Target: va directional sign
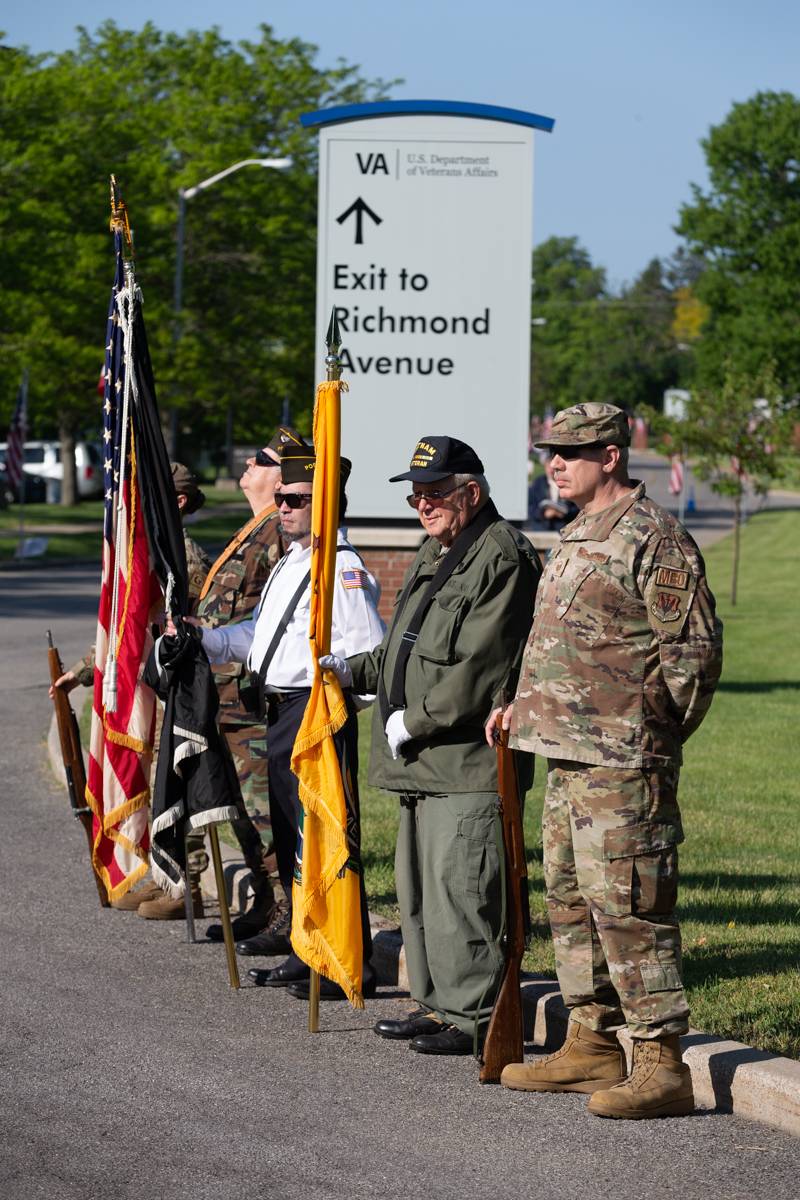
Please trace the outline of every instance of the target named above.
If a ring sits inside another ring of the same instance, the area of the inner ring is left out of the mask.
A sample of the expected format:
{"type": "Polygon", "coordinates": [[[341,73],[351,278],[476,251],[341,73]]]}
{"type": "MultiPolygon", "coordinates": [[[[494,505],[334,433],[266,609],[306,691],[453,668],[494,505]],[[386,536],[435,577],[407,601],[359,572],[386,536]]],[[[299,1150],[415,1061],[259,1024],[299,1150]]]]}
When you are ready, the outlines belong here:
{"type": "MultiPolygon", "coordinates": [[[[408,515],[401,486],[386,480],[406,467],[416,442],[425,435],[453,435],[471,444],[482,458],[499,510],[511,520],[527,515],[527,447],[529,411],[533,154],[534,129],[551,130],[553,120],[513,110],[443,102],[389,102],[328,110],[303,117],[303,124],[320,126],[317,306],[317,330],[324,331],[335,306],[343,341],[343,377],[351,386],[343,401],[342,449],[355,465],[348,488],[350,516],[393,519],[408,515]]],[[[324,346],[320,345],[317,374],[324,379],[324,346]]]]}

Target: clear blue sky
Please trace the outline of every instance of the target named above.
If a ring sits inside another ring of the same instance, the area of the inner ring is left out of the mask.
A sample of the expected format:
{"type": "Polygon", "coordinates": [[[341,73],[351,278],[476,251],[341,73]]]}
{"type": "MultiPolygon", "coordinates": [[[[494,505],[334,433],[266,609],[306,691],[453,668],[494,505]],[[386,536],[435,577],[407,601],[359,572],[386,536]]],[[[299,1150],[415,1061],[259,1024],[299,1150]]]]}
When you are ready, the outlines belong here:
{"type": "Polygon", "coordinates": [[[269,23],[280,37],[298,36],[319,46],[318,64],[325,67],[340,57],[359,65],[366,77],[404,78],[393,91],[395,98],[455,99],[511,106],[555,117],[555,132],[537,135],[534,230],[536,242],[553,235],[578,237],[615,285],[634,277],[654,255],[668,256],[678,243],[672,229],[681,203],[690,197],[690,182],[706,182],[700,139],[739,101],[763,89],[800,91],[800,4],[795,0],[675,0],[660,4],[653,0],[568,0],[546,5],[537,0],[328,0],[239,0],[227,5],[198,0],[189,5],[172,0],[144,0],[120,8],[98,0],[41,0],[35,4],[4,4],[0,22],[9,44],[28,44],[34,51],[59,51],[73,45],[76,24],[93,29],[107,16],[136,29],[149,19],[162,29],[206,28],[216,23],[231,41],[254,36],[259,23],[269,23]]]}

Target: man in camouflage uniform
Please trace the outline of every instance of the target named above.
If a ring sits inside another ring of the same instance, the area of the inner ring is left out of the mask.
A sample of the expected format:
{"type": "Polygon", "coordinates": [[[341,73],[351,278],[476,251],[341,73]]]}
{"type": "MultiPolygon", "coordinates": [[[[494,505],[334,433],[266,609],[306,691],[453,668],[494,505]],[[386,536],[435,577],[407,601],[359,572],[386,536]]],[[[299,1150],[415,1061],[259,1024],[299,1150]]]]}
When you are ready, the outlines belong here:
{"type": "Polygon", "coordinates": [[[592,1092],[589,1110],[599,1116],[630,1118],[685,1114],[693,1110],[691,1075],[681,1059],[679,1035],[688,1029],[688,1010],[680,974],[680,934],[675,916],[678,846],[683,837],[676,793],[683,743],[705,717],[721,671],[721,630],[699,550],[687,531],[627,476],[628,422],[622,410],[608,404],[582,404],[558,413],[543,447],[549,449],[560,493],[583,510],[563,531],[542,578],[514,705],[504,715],[516,747],[548,757],[548,778],[543,825],[545,881],[560,987],[571,1018],[563,1049],[536,1062],[506,1066],[501,1083],[518,1090],[592,1092]],[[625,1023],[634,1040],[630,1076],[616,1034],[625,1023]]]}

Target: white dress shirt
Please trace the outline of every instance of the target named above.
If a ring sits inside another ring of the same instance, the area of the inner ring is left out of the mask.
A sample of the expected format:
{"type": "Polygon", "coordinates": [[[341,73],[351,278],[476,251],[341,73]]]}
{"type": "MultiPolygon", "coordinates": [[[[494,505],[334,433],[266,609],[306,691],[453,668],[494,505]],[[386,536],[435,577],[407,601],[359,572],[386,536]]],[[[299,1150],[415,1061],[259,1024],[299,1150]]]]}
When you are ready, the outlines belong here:
{"type": "MultiPolygon", "coordinates": [[[[270,574],[257,607],[248,620],[211,629],[201,628],[204,649],[211,663],[245,662],[250,670],[258,671],[286,608],[310,568],[311,549],[294,542],[270,574]]],[[[346,530],[339,529],[336,544],[347,548],[337,550],[332,620],[331,652],[343,658],[374,649],[383,639],[385,627],[377,611],[380,587],[346,539],[346,530]]],[[[313,670],[309,639],[310,582],[299,600],[268,668],[265,684],[266,691],[282,691],[310,686],[313,670]]]]}

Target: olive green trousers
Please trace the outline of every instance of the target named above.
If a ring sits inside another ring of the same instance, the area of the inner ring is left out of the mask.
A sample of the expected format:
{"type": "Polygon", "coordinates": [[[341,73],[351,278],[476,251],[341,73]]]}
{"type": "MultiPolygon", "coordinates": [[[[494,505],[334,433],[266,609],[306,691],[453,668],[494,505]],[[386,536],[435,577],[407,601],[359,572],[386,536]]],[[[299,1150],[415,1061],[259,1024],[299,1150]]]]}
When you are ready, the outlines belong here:
{"type": "Polygon", "coordinates": [[[396,883],[411,994],[419,1004],[466,1033],[484,1036],[503,965],[502,937],[504,917],[500,819],[496,793],[477,792],[450,794],[403,794],[395,862],[396,883]]]}

